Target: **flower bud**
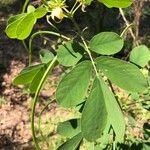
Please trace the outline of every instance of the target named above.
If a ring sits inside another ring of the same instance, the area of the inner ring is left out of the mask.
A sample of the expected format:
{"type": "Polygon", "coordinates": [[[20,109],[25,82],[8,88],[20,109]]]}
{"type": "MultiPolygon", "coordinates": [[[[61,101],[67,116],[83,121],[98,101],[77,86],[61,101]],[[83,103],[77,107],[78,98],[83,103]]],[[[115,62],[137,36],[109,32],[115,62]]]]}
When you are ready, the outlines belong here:
{"type": "Polygon", "coordinates": [[[58,7],[57,7],[53,9],[51,13],[51,17],[54,21],[55,19],[55,17],[61,20],[64,18],[64,14],[62,8],[58,7]]]}

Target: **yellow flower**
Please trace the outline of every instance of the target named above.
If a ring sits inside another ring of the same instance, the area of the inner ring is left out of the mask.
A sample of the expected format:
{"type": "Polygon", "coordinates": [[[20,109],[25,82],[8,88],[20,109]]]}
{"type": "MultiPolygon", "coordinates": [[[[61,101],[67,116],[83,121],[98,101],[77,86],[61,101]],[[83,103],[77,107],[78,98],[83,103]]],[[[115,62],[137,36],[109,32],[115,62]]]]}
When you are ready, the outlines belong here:
{"type": "Polygon", "coordinates": [[[64,18],[64,14],[62,8],[58,7],[57,7],[53,9],[52,8],[51,17],[54,21],[55,19],[55,17],[61,20],[64,18]]]}

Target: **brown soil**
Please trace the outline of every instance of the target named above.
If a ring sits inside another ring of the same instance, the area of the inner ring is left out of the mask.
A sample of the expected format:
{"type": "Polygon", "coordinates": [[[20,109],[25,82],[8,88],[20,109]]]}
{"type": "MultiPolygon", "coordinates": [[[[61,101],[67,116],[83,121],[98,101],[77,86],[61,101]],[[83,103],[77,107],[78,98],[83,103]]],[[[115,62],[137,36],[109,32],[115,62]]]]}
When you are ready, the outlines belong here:
{"type": "MultiPolygon", "coordinates": [[[[32,97],[25,91],[20,87],[16,87],[12,85],[12,81],[19,72],[26,66],[27,66],[28,61],[28,57],[26,49],[25,49],[20,41],[9,39],[6,35],[4,31],[6,26],[6,20],[4,17],[0,16],[0,69],[0,104],[1,102],[0,109],[0,150],[4,150],[25,149],[30,149],[28,150],[34,149],[32,142],[30,127],[30,119],[31,107],[32,97]]],[[[54,93],[55,92],[55,88],[50,86],[49,89],[45,88],[41,94],[43,99],[47,99],[51,97],[54,93]]],[[[62,69],[57,68],[55,69],[53,77],[52,76],[49,82],[50,82],[58,80],[58,75],[60,74],[61,70],[62,69]]],[[[39,110],[44,106],[44,103],[38,106],[39,110]]],[[[51,109],[55,108],[55,103],[54,105],[51,109]]]]}

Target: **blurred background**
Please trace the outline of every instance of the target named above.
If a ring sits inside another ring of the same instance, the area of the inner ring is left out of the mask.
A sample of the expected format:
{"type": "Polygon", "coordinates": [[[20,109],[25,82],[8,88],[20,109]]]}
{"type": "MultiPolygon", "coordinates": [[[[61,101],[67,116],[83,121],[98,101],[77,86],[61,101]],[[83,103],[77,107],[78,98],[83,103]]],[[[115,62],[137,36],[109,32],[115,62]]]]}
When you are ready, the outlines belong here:
{"type": "MultiPolygon", "coordinates": [[[[30,115],[32,99],[27,90],[26,90],[21,87],[15,87],[12,85],[12,81],[17,74],[28,64],[28,53],[21,41],[9,39],[5,34],[5,30],[8,18],[21,12],[24,0],[0,0],[0,149],[4,150],[25,149],[31,150],[34,149],[31,136],[30,127],[30,115]]],[[[131,124],[129,124],[127,132],[131,149],[141,150],[141,141],[149,140],[150,126],[149,122],[150,120],[149,116],[150,104],[150,93],[143,95],[132,95],[135,101],[127,100],[127,95],[119,89],[117,96],[121,99],[123,99],[124,108],[129,115],[128,119],[131,124]]],[[[108,9],[103,5],[94,1],[91,5],[87,7],[85,13],[80,13],[81,10],[78,11],[75,18],[81,27],[82,28],[89,26],[85,33],[87,38],[89,39],[96,34],[103,31],[114,31],[120,34],[125,29],[126,25],[124,20],[118,9],[108,9]]],[[[150,0],[135,0],[132,6],[123,10],[125,16],[129,23],[133,23],[132,30],[134,34],[134,39],[129,31],[125,36],[126,43],[123,50],[123,51],[115,56],[124,59],[134,46],[142,43],[149,47],[150,47],[150,0]]],[[[71,118],[74,114],[74,110],[66,110],[57,106],[58,105],[54,102],[51,106],[47,108],[47,111],[43,113],[43,122],[42,131],[48,140],[47,145],[50,149],[55,150],[57,145],[65,140],[61,138],[55,133],[56,129],[56,124],[61,121],[71,118]]],[[[55,89],[57,84],[60,80],[61,76],[63,76],[62,72],[66,69],[59,65],[53,72],[53,75],[48,80],[41,94],[39,103],[37,109],[37,114],[46,105],[48,101],[54,98],[55,89]]],[[[33,49],[34,63],[39,63],[39,50],[44,49],[50,50],[57,43],[58,39],[52,37],[40,35],[42,36],[33,40],[33,49]]],[[[61,24],[56,24],[57,27],[63,32],[69,36],[74,36],[74,33],[71,22],[66,19],[64,19],[61,24]]],[[[53,30],[52,27],[47,24],[45,18],[39,20],[35,27],[33,32],[40,30],[53,30]]],[[[30,3],[36,7],[40,5],[40,0],[30,0],[30,3]]],[[[66,0],[69,5],[73,4],[71,0],[66,0]]],[[[39,137],[42,146],[42,139],[39,135],[39,137]]],[[[128,146],[124,145],[127,150],[128,146]]]]}

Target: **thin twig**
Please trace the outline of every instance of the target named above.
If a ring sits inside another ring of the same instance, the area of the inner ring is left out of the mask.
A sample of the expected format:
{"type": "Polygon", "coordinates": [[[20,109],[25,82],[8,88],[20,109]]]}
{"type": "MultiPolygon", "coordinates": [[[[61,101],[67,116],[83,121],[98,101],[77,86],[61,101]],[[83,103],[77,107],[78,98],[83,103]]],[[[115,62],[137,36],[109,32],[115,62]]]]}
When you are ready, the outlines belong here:
{"type": "MultiPolygon", "coordinates": [[[[126,18],[124,13],[122,9],[120,7],[119,9],[120,13],[127,27],[131,25],[130,24],[126,18]]],[[[129,29],[130,33],[133,39],[135,40],[136,39],[132,29],[130,27],[129,29]]]]}

